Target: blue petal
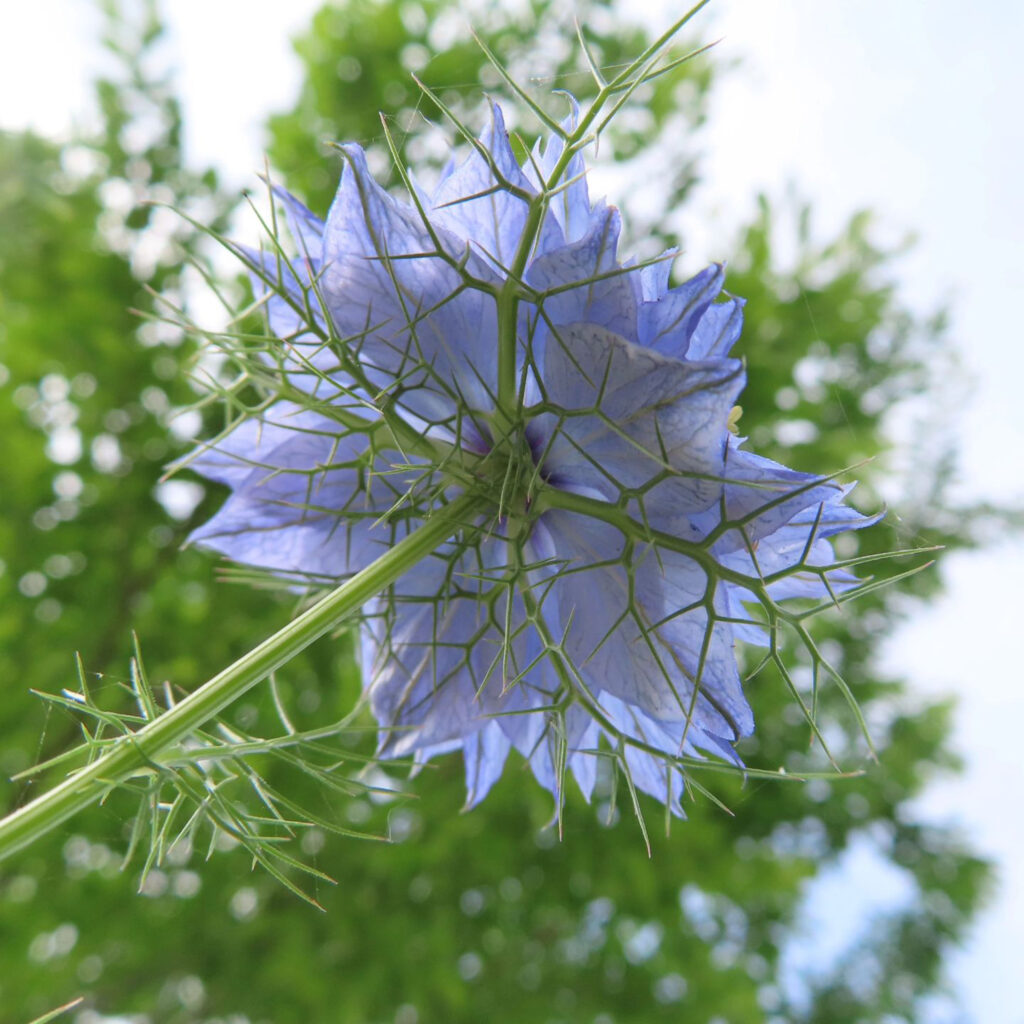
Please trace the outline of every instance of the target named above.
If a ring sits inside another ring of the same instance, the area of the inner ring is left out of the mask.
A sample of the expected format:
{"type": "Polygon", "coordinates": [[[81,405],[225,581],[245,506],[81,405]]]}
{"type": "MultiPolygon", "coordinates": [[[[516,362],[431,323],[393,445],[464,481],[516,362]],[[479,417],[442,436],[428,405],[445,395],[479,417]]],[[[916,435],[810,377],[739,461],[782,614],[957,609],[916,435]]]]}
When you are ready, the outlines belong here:
{"type": "Polygon", "coordinates": [[[536,633],[526,627],[521,601],[514,602],[509,639],[504,636],[506,618],[500,604],[507,599],[505,544],[494,538],[477,549],[459,553],[446,549],[424,560],[401,577],[378,605],[371,623],[375,661],[367,680],[372,710],[383,727],[381,750],[386,756],[397,756],[472,734],[495,721],[507,739],[529,758],[544,725],[539,716],[521,713],[551,701],[551,692],[540,689],[551,670],[545,663],[536,666],[540,649],[536,633]]]}
{"type": "Polygon", "coordinates": [[[381,753],[385,756],[404,756],[416,750],[465,737],[484,726],[478,694],[486,684],[501,651],[489,636],[490,620],[482,601],[456,597],[447,601],[449,564],[445,558],[433,556],[418,564],[395,584],[372,624],[377,656],[368,684],[371,707],[381,727],[381,753]]]}
{"type": "Polygon", "coordinates": [[[394,527],[376,522],[396,499],[394,488],[402,486],[396,478],[375,475],[368,490],[361,471],[367,443],[361,435],[342,435],[333,420],[282,401],[266,411],[261,419],[246,420],[222,439],[202,449],[184,464],[204,476],[232,487],[232,493],[215,516],[192,533],[187,540],[212,549],[240,563],[316,580],[341,578],[361,568],[388,549],[396,540],[394,527]]]}
{"type": "Polygon", "coordinates": [[[644,303],[654,303],[663,297],[668,288],[672,265],[672,261],[678,254],[678,248],[673,248],[664,251],[656,261],[645,266],[640,270],[641,290],[642,298],[644,303]]]}
{"type": "Polygon", "coordinates": [[[789,574],[769,585],[769,593],[776,601],[796,598],[825,599],[854,587],[860,582],[853,574],[841,569],[826,572],[827,584],[820,573],[812,570],[795,571],[801,566],[827,568],[834,562],[834,553],[829,538],[841,532],[863,529],[878,522],[884,515],[864,516],[849,506],[841,504],[852,488],[847,487],[831,493],[829,499],[818,505],[804,508],[773,532],[754,541],[749,547],[717,551],[724,565],[755,577],[767,577],[784,572],[789,574]]]}
{"type": "Polygon", "coordinates": [[[273,185],[272,190],[273,194],[283,205],[289,230],[298,248],[300,255],[318,262],[322,254],[322,241],[324,229],[324,222],[310,211],[301,201],[281,186],[273,185]]]}
{"type": "Polygon", "coordinates": [[[830,510],[825,522],[836,527],[830,533],[854,527],[861,517],[851,510],[841,508],[840,503],[847,492],[839,482],[792,470],[741,448],[738,441],[730,439],[723,475],[725,479],[725,505],[727,521],[734,524],[716,545],[716,550],[723,553],[746,549],[795,520],[812,524],[820,506],[830,510]]]}
{"type": "MultiPolygon", "coordinates": [[[[615,727],[621,734],[662,751],[671,758],[683,756],[702,758],[706,752],[742,767],[742,762],[735,753],[728,739],[704,732],[691,723],[667,723],[653,719],[638,708],[606,694],[602,699],[602,705],[615,727]]],[[[662,758],[631,745],[626,742],[626,767],[634,787],[666,804],[677,817],[686,818],[680,802],[684,789],[682,770],[662,758]]]]}
{"type": "Polygon", "coordinates": [[[679,287],[665,293],[653,301],[646,301],[640,306],[638,322],[638,339],[641,343],[666,355],[681,359],[685,357],[702,358],[710,354],[719,355],[725,353],[690,353],[691,340],[698,324],[708,311],[714,299],[720,292],[724,282],[724,266],[713,264],[679,287]]]}
{"type": "Polygon", "coordinates": [[[571,414],[558,424],[552,417],[538,421],[549,437],[543,470],[556,486],[584,486],[601,491],[610,500],[618,500],[624,489],[651,488],[643,500],[650,516],[707,509],[720,495],[729,413],[743,385],[742,365],[734,359],[684,363],[630,343],[598,326],[574,323],[560,329],[546,349],[543,388],[547,400],[571,414]],[[668,476],[662,483],[652,486],[654,480],[668,476]]]}
{"type": "Polygon", "coordinates": [[[478,731],[470,734],[463,741],[463,752],[467,795],[466,802],[466,810],[476,806],[488,793],[494,784],[500,777],[511,745],[496,722],[491,722],[478,731]]]}
{"type": "Polygon", "coordinates": [[[710,734],[736,739],[752,734],[754,722],[751,710],[742,689],[734,647],[734,633],[731,625],[717,617],[728,618],[728,599],[720,583],[709,593],[707,573],[696,562],[677,552],[660,549],[637,561],[634,584],[638,602],[658,612],[657,640],[666,648],[667,668],[691,700],[694,684],[699,687],[700,703],[709,705],[715,712],[692,716],[692,720],[710,734]],[[712,606],[717,619],[709,623],[707,603],[712,606]]]}
{"type": "MultiPolygon", "coordinates": [[[[298,250],[298,258],[288,260],[276,251],[258,253],[244,246],[231,246],[250,268],[254,293],[257,298],[264,297],[269,326],[274,338],[291,339],[305,335],[309,327],[309,319],[323,327],[315,293],[315,283],[320,272],[324,223],[294,196],[282,187],[274,185],[271,192],[282,203],[289,231],[298,250]]],[[[308,336],[307,342],[319,341],[313,336],[308,336]]]]}
{"type": "MultiPolygon", "coordinates": [[[[428,422],[453,426],[462,409],[489,409],[496,384],[496,311],[493,297],[464,286],[461,274],[439,253],[416,212],[381,189],[369,174],[362,149],[352,146],[345,147],[348,162],[325,228],[322,291],[342,342],[361,360],[373,382],[386,391],[401,390],[400,404],[428,422]]],[[[446,252],[460,252],[464,245],[444,231],[440,236],[446,252]]],[[[470,269],[480,277],[490,273],[478,260],[470,269]]]]}
{"type": "Polygon", "coordinates": [[[738,298],[731,298],[725,302],[709,305],[694,329],[687,352],[687,359],[702,359],[727,356],[733,346],[739,338],[742,330],[745,301],[738,298]]]}
{"type": "MultiPolygon", "coordinates": [[[[557,809],[563,798],[564,776],[555,768],[559,760],[557,748],[559,741],[555,726],[546,714],[539,712],[518,717],[528,724],[528,730],[524,731],[516,747],[527,760],[537,782],[552,794],[557,809]]],[[[596,720],[586,711],[575,704],[566,710],[564,720],[565,766],[572,774],[584,798],[589,802],[596,784],[597,772],[597,756],[590,752],[597,747],[601,732],[596,720]]]]}
{"type": "MultiPolygon", "coordinates": [[[[625,765],[620,765],[620,770],[627,774],[629,782],[636,790],[646,793],[666,805],[676,817],[685,818],[681,803],[684,787],[681,772],[663,759],[627,743],[625,747],[625,765]]],[[[606,693],[601,700],[602,706],[619,734],[665,751],[669,756],[694,755],[698,752],[691,747],[684,751],[671,734],[639,709],[606,693]]]]}
{"type": "Polygon", "coordinates": [[[589,802],[591,798],[596,784],[598,756],[587,752],[597,749],[601,731],[595,719],[578,705],[571,705],[566,714],[566,726],[569,751],[568,765],[584,798],[589,802]]]}
{"type": "MultiPolygon", "coordinates": [[[[507,269],[513,265],[524,232],[529,209],[528,201],[507,190],[510,185],[531,194],[536,191],[523,173],[511,148],[500,108],[492,103],[490,124],[478,140],[490,156],[489,160],[475,148],[462,164],[442,180],[432,199],[431,222],[474,245],[488,257],[496,268],[507,269]]],[[[541,251],[562,241],[553,223],[545,223],[536,244],[541,251]]]]}
{"type": "Polygon", "coordinates": [[[605,692],[641,709],[653,719],[667,723],[688,723],[701,732],[735,739],[752,731],[752,717],[740,687],[731,632],[726,623],[718,622],[709,629],[704,600],[708,586],[707,573],[694,562],[661,551],[662,560],[649,550],[627,555],[623,537],[615,528],[575,513],[549,512],[543,518],[567,564],[553,585],[568,654],[594,696],[605,692]]]}
{"type": "Polygon", "coordinates": [[[273,367],[282,366],[290,384],[325,401],[338,401],[364,409],[368,403],[345,401],[348,397],[358,392],[349,373],[343,369],[338,356],[329,343],[330,330],[324,319],[318,287],[319,267],[304,259],[289,261],[270,253],[260,253],[238,247],[251,270],[250,277],[254,294],[265,312],[269,332],[280,344],[276,350],[260,354],[261,361],[273,367]]]}
{"type": "Polygon", "coordinates": [[[544,324],[559,326],[582,322],[602,327],[631,341],[635,341],[639,282],[639,272],[621,269],[616,260],[616,250],[621,224],[617,209],[602,207],[594,211],[586,234],[575,242],[547,252],[535,259],[528,269],[526,280],[538,293],[544,324]]]}
{"type": "MultiPolygon", "coordinates": [[[[500,605],[506,599],[504,583],[489,582],[505,571],[504,541],[492,540],[473,552],[445,552],[426,560],[407,573],[369,610],[363,648],[367,688],[373,712],[382,726],[379,753],[386,757],[413,755],[420,759],[457,745],[463,746],[469,805],[479,802],[498,776],[508,750],[514,746],[528,762],[537,780],[557,797],[561,780],[555,770],[555,735],[546,714],[538,709],[551,704],[556,688],[553,670],[533,629],[526,624],[521,602],[516,601],[509,619],[500,605]],[[493,611],[486,596],[496,585],[500,592],[493,611]],[[511,641],[506,643],[504,632],[510,623],[511,641]]],[[[588,798],[596,777],[591,755],[578,753],[578,747],[597,744],[596,724],[579,711],[568,718],[568,764],[588,798]]]]}
{"type": "MultiPolygon", "coordinates": [[[[586,169],[581,152],[577,152],[570,158],[565,171],[557,184],[563,185],[551,201],[550,215],[554,217],[560,229],[565,242],[572,242],[582,237],[589,230],[591,209],[586,178],[586,169]]],[[[542,147],[539,139],[534,151],[533,160],[527,164],[526,173],[532,184],[538,189],[550,179],[564,151],[564,141],[559,135],[551,135],[542,147]]],[[[570,96],[571,111],[560,127],[568,134],[575,130],[579,117],[579,107],[577,101],[570,96]]]]}

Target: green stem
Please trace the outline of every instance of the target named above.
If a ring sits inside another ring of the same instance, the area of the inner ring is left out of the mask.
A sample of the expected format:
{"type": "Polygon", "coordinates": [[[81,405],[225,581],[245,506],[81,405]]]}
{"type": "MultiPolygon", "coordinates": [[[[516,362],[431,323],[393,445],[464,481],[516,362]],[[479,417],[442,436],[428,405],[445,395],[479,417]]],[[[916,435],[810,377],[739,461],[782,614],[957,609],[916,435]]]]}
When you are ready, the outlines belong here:
{"type": "Polygon", "coordinates": [[[101,797],[139,770],[152,766],[166,750],[175,746],[219,712],[334,627],[348,615],[375,596],[484,510],[485,502],[479,495],[464,494],[433,514],[419,529],[405,537],[376,561],[350,578],[308,610],[136,733],[120,738],[106,753],[52,789],[0,821],[0,860],[28,845],[101,797]]]}
{"type": "MultiPolygon", "coordinates": [[[[722,565],[708,549],[708,541],[692,542],[657,529],[644,522],[634,519],[626,509],[611,503],[551,487],[546,487],[538,491],[533,504],[533,511],[537,516],[549,509],[560,509],[605,522],[615,527],[626,537],[653,544],[685,555],[701,565],[710,575],[737,584],[768,600],[764,586],[765,580],[750,576],[722,565]]],[[[787,574],[781,571],[765,579],[770,582],[787,574]]]]}
{"type": "Polygon", "coordinates": [[[600,92],[571,135],[564,140],[563,149],[540,193],[531,200],[522,235],[504,283],[497,296],[498,312],[498,413],[508,418],[517,407],[516,353],[520,291],[522,278],[546,214],[550,197],[578,150],[580,140],[584,138],[602,106],[613,93],[607,85],[600,92]]]}

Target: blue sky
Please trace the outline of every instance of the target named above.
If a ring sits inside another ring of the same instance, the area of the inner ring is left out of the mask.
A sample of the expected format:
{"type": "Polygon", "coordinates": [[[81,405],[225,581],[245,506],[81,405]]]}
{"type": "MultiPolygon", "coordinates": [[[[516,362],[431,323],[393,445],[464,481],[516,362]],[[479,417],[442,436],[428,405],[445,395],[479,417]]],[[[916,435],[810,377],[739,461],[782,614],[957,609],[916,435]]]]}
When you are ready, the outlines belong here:
{"type": "MultiPolygon", "coordinates": [[[[1024,355],[1015,315],[1024,300],[1024,265],[1019,238],[1024,227],[1024,122],[1019,107],[1024,91],[1024,65],[1017,52],[1024,33],[1024,6],[989,0],[967,6],[947,0],[865,0],[825,3],[820,0],[716,0],[705,15],[725,60],[744,60],[717,88],[710,124],[697,143],[706,153],[706,180],[688,214],[689,262],[728,258],[729,227],[747,219],[757,190],[780,196],[790,183],[812,201],[823,237],[835,230],[854,209],[873,207],[891,238],[914,230],[920,243],[899,269],[904,292],[921,311],[949,302],[965,373],[974,379],[974,398],[949,414],[960,421],[964,460],[957,491],[963,498],[1024,502],[1024,418],[1020,392],[1024,355]]],[[[1022,1024],[1024,1013],[1006,999],[1024,942],[1024,816],[1019,813],[1020,741],[1016,734],[1024,706],[1016,668],[1015,578],[1024,572],[1024,542],[1004,539],[987,551],[945,559],[946,595],[913,619],[888,646],[886,664],[910,676],[920,694],[959,694],[956,743],[969,762],[964,779],[934,787],[921,802],[925,814],[960,822],[982,848],[999,859],[1003,890],[953,967],[957,987],[974,1020],[988,1024],[1022,1024]]],[[[219,164],[233,186],[249,186],[262,166],[260,124],[268,110],[286,108],[299,85],[287,38],[306,24],[317,0],[177,0],[170,4],[172,47],[194,162],[219,164]]],[[[52,135],[88,117],[88,80],[100,61],[93,44],[97,21],[84,0],[40,0],[7,14],[0,44],[0,127],[33,126],[52,135]]],[[[898,892],[859,852],[844,866],[850,875],[825,879],[807,906],[808,929],[836,918],[836,897],[854,881],[862,890],[877,885],[882,900],[898,892]]],[[[845,935],[858,924],[846,914],[837,927],[845,935]]],[[[668,21],[651,5],[648,17],[659,26],[668,21]]]]}

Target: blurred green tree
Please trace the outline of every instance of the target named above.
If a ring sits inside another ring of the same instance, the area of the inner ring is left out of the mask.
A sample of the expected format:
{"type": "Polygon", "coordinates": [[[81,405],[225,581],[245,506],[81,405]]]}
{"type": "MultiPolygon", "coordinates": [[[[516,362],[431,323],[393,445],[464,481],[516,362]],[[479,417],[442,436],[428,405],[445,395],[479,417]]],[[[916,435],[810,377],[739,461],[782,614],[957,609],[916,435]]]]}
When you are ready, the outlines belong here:
{"type": "MultiPolygon", "coordinates": [[[[962,936],[986,889],[990,868],[954,834],[913,820],[907,805],[937,773],[958,768],[947,746],[950,706],[912,703],[902,681],[880,678],[874,657],[906,601],[886,589],[818,623],[818,635],[856,690],[882,759],[861,779],[805,785],[715,784],[735,818],[698,798],[688,823],[653,836],[650,860],[630,814],[570,799],[564,843],[547,830],[548,798],[514,765],[483,806],[461,817],[461,770],[450,758],[421,775],[410,802],[328,797],[299,776],[281,785],[359,827],[391,830],[390,847],[307,834],[303,852],[340,884],[314,893],[328,912],[320,916],[262,874],[243,875],[241,853],[220,853],[208,863],[183,843],[133,896],[131,878],[116,875],[131,804],[118,798],[73,823],[74,833],[22,853],[0,883],[0,1023],[18,1024],[79,993],[95,1011],[175,1024],[209,1021],[616,1021],[843,1022],[915,1020],[922,1000],[938,991],[943,956],[962,936]],[[790,962],[801,898],[809,883],[859,845],[905,883],[906,903],[877,917],[844,959],[797,978],[790,962]]],[[[195,355],[189,340],[128,310],[153,308],[145,287],[187,303],[183,258],[206,260],[200,237],[149,200],[172,203],[222,227],[229,209],[213,178],[182,168],[179,109],[168,86],[148,70],[161,27],[150,6],[141,22],[126,23],[112,7],[109,40],[121,59],[122,77],[99,85],[105,131],[63,147],[29,136],[0,135],[0,418],[7,456],[0,538],[0,665],[6,679],[0,768],[7,776],[71,742],[76,724],[26,694],[73,684],[72,650],[115,698],[130,656],[130,628],[140,632],[152,677],[191,687],[281,623],[289,607],[276,595],[217,585],[207,556],[177,549],[192,516],[202,519],[222,496],[159,483],[163,465],[200,425],[195,416],[171,417],[195,398],[184,377],[195,355]]],[[[764,203],[734,248],[729,288],[748,299],[744,417],[760,450],[793,465],[838,468],[885,451],[888,410],[934,388],[950,356],[941,316],[922,322],[903,310],[892,282],[892,253],[877,249],[863,215],[825,247],[814,243],[807,212],[764,203]],[[798,260],[783,268],[776,258],[778,222],[798,235],[798,260]]],[[[324,141],[356,138],[384,157],[377,109],[386,110],[416,168],[431,167],[438,114],[409,81],[414,70],[461,111],[503,88],[449,0],[404,3],[346,0],[322,9],[296,47],[307,73],[296,109],[270,119],[270,158],[285,183],[323,213],[339,168],[324,157],[324,141]]],[[[692,135],[703,119],[715,67],[703,57],[658,80],[602,153],[648,181],[664,210],[681,207],[698,175],[692,135]]],[[[473,26],[522,80],[586,95],[588,79],[569,26],[552,0],[534,0],[512,12],[486,6],[473,26]]],[[[898,513],[857,539],[862,553],[913,543],[971,543],[970,514],[943,512],[950,451],[940,445],[895,484],[883,457],[866,471],[865,508],[878,505],[872,481],[885,481],[898,513]]],[[[281,675],[281,691],[299,724],[323,723],[347,709],[359,685],[347,636],[319,643],[281,675]]],[[[808,734],[781,680],[763,671],[751,687],[759,732],[742,753],[754,763],[807,768],[808,734]]],[[[592,0],[577,11],[596,62],[611,67],[641,49],[647,37],[605,0],[592,0]]],[[[817,697],[836,755],[849,767],[866,761],[859,724],[840,695],[824,684],[817,697]]],[[[628,207],[629,228],[648,253],[677,241],[672,222],[628,207]]],[[[269,711],[258,694],[228,714],[246,729],[269,711]]],[[[901,583],[900,594],[934,592],[937,573],[901,583]]],[[[787,652],[794,677],[810,685],[795,652],[787,652]]],[[[9,786],[10,803],[25,799],[24,785],[9,786]]]]}

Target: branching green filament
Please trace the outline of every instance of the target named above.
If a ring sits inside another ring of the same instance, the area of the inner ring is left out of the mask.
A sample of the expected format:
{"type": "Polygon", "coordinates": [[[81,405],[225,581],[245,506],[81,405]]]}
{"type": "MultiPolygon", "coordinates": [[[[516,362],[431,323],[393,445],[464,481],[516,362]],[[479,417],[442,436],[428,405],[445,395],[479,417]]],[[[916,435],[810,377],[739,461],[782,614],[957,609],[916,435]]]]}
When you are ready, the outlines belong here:
{"type": "Polygon", "coordinates": [[[25,847],[101,797],[140,770],[151,768],[208,720],[353,613],[460,529],[469,528],[486,504],[476,495],[465,495],[440,508],[419,528],[309,609],[173,707],[136,732],[121,738],[104,754],[54,788],[0,821],[0,860],[25,847]]]}

